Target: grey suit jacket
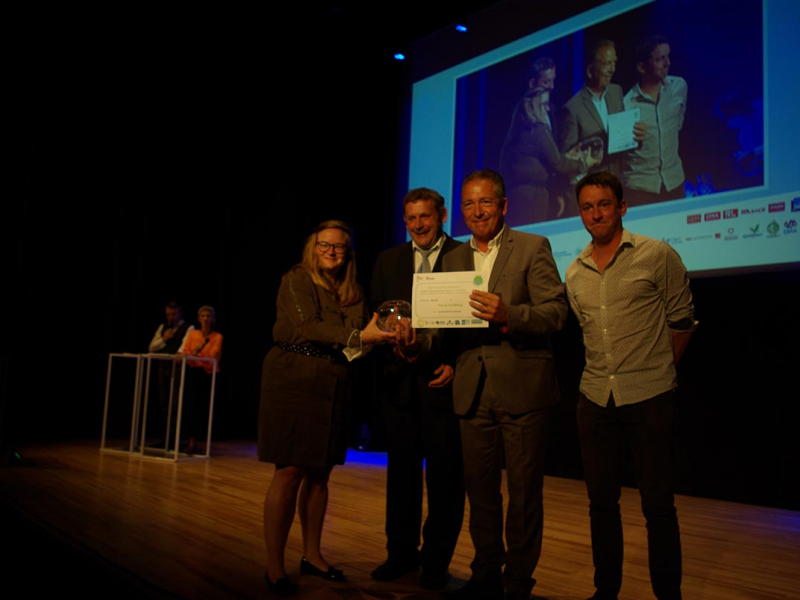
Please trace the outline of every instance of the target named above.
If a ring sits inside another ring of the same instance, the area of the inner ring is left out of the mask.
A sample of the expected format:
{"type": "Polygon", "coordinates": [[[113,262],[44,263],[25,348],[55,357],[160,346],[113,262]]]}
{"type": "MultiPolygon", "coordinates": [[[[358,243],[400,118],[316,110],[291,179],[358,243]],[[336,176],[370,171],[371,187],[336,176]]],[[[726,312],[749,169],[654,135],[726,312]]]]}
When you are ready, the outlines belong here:
{"type": "MultiPolygon", "coordinates": [[[[619,175],[618,155],[609,157],[607,150],[608,135],[604,128],[599,114],[593,103],[590,91],[585,86],[577,93],[562,107],[559,117],[559,147],[561,152],[565,152],[580,141],[592,136],[597,135],[603,139],[604,147],[604,158],[602,164],[592,170],[602,170],[609,169],[612,173],[619,175]]],[[[606,102],[609,114],[613,114],[624,110],[622,87],[615,84],[610,84],[606,93],[606,102]]]]}
{"type": "MultiPolygon", "coordinates": [[[[455,361],[455,376],[453,391],[453,401],[456,414],[463,415],[469,412],[479,387],[482,367],[486,370],[495,390],[501,390],[501,403],[506,412],[517,415],[554,404],[559,398],[549,334],[560,330],[565,324],[567,312],[564,289],[556,267],[548,240],[541,236],[523,233],[506,228],[489,282],[489,292],[500,295],[508,309],[508,325],[502,328],[493,324],[486,328],[444,330],[445,343],[455,361]]],[[[444,257],[444,271],[468,271],[474,269],[473,250],[469,244],[463,244],[444,257]]]]}

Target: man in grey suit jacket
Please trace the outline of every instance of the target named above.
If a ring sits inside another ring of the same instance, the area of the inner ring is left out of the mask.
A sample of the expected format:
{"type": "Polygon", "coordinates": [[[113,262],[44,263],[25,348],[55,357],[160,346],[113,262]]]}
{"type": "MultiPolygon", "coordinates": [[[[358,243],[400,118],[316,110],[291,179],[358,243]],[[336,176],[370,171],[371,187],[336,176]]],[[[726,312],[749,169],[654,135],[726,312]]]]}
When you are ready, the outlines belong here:
{"type": "MultiPolygon", "coordinates": [[[[602,140],[603,161],[591,171],[610,171],[616,175],[620,174],[619,155],[609,156],[607,151],[608,139],[608,115],[624,111],[622,87],[610,82],[616,68],[617,57],[614,43],[610,40],[600,40],[588,48],[585,63],[584,86],[561,108],[559,122],[559,146],[561,151],[566,152],[578,143],[591,137],[596,136],[602,140]]],[[[634,127],[634,139],[639,141],[643,140],[647,129],[645,123],[637,122],[634,127]]]]}
{"type": "Polygon", "coordinates": [[[471,579],[453,597],[501,600],[527,599],[535,582],[531,577],[541,552],[543,516],[542,501],[544,439],[547,409],[559,400],[549,335],[564,327],[567,311],[564,290],[547,239],[512,230],[504,226],[507,203],[502,176],[486,169],[468,175],[462,188],[461,208],[466,223],[473,234],[471,241],[453,250],[444,259],[444,271],[480,271],[489,282],[488,292],[474,291],[470,297],[475,316],[489,322],[489,328],[446,330],[444,344],[456,364],[453,398],[455,412],[460,416],[466,487],[470,505],[470,532],[475,550],[471,579]],[[504,458],[508,476],[508,512],[506,520],[507,550],[503,542],[503,502],[501,494],[501,475],[504,458]]]}

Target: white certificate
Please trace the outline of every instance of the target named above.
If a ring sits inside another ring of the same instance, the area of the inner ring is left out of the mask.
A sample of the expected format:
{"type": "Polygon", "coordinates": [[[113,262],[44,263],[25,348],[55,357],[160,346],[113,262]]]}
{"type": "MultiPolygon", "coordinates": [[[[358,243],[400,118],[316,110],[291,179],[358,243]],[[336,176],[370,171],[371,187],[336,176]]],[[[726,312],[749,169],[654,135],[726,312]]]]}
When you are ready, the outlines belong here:
{"type": "Polygon", "coordinates": [[[640,108],[635,108],[608,115],[608,153],[610,154],[627,150],[638,147],[638,143],[634,138],[633,128],[635,123],[641,120],[640,113],[640,108]]]}
{"type": "Polygon", "coordinates": [[[488,322],[473,316],[474,309],[469,305],[469,296],[473,290],[488,291],[488,281],[479,273],[472,270],[462,272],[432,273],[414,273],[412,300],[412,326],[416,328],[461,328],[488,327],[488,322]]]}

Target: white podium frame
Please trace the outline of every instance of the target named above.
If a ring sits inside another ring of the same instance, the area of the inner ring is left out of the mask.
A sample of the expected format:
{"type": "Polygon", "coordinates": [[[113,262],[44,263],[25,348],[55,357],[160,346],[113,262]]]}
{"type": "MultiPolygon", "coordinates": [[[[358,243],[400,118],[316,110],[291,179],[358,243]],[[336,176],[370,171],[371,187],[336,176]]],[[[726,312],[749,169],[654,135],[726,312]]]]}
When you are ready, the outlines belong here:
{"type": "Polygon", "coordinates": [[[217,371],[216,367],[217,359],[197,356],[158,354],[109,353],[103,421],[100,451],[174,462],[189,459],[205,459],[210,457],[213,414],[217,371]],[[210,395],[207,434],[204,454],[188,454],[180,451],[180,430],[183,407],[186,367],[186,360],[214,363],[210,395]],[[130,436],[127,448],[113,448],[106,445],[107,422],[109,409],[112,363],[114,358],[128,358],[136,360],[134,388],[132,402],[132,415],[130,436]],[[167,420],[163,449],[145,446],[147,415],[149,402],[150,380],[153,360],[168,360],[172,362],[167,420]],[[180,373],[174,446],[170,449],[170,435],[172,419],[175,379],[177,363],[180,363],[180,373]]]}

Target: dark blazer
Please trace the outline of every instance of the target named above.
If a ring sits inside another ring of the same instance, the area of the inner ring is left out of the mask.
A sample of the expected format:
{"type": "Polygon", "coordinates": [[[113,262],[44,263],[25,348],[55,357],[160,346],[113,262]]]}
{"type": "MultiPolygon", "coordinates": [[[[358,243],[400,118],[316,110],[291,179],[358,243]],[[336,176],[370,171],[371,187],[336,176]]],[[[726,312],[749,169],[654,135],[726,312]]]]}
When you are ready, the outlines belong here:
{"type": "MultiPolygon", "coordinates": [[[[508,309],[508,325],[503,328],[493,324],[486,328],[445,330],[446,346],[456,355],[453,399],[455,414],[464,415],[469,411],[476,396],[483,367],[501,390],[502,407],[510,414],[521,414],[556,403],[559,398],[549,334],[560,330],[566,322],[567,308],[563,286],[554,261],[548,240],[541,236],[519,232],[506,228],[489,282],[489,291],[501,296],[508,309]]],[[[444,271],[468,271],[474,269],[473,251],[469,244],[464,244],[444,257],[444,271]]]]}
{"type": "MultiPolygon", "coordinates": [[[[384,390],[390,403],[401,405],[405,404],[424,394],[433,405],[451,408],[452,402],[449,388],[443,389],[428,388],[427,383],[435,378],[433,371],[441,365],[441,359],[437,357],[419,360],[412,364],[400,360],[393,356],[388,348],[380,348],[386,355],[383,360],[384,390]]],[[[411,241],[381,252],[377,260],[373,271],[370,300],[372,312],[376,310],[381,303],[388,300],[404,300],[411,302],[412,296],[414,265],[414,251],[411,241]]],[[[447,236],[435,263],[431,269],[435,272],[442,272],[443,256],[462,244],[447,236]]]]}
{"type": "MultiPolygon", "coordinates": [[[[603,138],[604,150],[604,158],[602,164],[592,170],[608,170],[619,176],[619,162],[616,155],[609,157],[607,152],[608,136],[604,128],[599,114],[593,103],[591,93],[585,86],[572,97],[562,108],[559,114],[559,147],[562,152],[566,152],[578,142],[595,135],[603,138]]],[[[606,102],[609,114],[613,114],[624,110],[622,87],[615,84],[610,84],[606,93],[606,102]]]]}

